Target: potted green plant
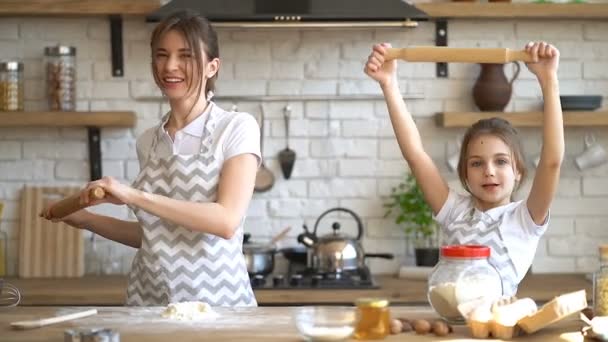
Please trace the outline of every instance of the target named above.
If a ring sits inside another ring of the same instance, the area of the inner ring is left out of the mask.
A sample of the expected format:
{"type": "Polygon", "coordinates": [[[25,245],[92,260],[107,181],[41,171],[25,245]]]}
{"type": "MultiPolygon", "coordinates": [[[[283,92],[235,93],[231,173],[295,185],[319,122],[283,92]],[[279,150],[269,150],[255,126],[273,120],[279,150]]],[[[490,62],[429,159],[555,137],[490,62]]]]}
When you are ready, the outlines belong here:
{"type": "Polygon", "coordinates": [[[433,218],[431,209],[424,198],[423,194],[412,173],[406,175],[405,180],[392,189],[389,200],[384,206],[387,210],[384,217],[388,217],[392,212],[396,213],[395,221],[398,225],[402,226],[408,238],[412,239],[415,250],[416,266],[433,266],[438,262],[439,254],[439,237],[438,226],[433,218]]]}

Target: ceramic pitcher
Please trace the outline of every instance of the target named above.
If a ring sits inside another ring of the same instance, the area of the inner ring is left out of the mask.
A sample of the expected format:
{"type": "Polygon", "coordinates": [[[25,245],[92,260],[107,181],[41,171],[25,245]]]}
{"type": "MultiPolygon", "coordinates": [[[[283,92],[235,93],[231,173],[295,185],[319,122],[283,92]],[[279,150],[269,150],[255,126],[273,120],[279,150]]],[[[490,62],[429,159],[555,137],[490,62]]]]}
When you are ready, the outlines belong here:
{"type": "Polygon", "coordinates": [[[481,71],[473,88],[473,98],[476,105],[481,111],[503,111],[506,106],[509,102],[512,94],[512,84],[519,74],[520,70],[520,65],[516,62],[512,62],[516,65],[515,71],[511,80],[507,79],[503,70],[504,64],[481,64],[481,71]]]}

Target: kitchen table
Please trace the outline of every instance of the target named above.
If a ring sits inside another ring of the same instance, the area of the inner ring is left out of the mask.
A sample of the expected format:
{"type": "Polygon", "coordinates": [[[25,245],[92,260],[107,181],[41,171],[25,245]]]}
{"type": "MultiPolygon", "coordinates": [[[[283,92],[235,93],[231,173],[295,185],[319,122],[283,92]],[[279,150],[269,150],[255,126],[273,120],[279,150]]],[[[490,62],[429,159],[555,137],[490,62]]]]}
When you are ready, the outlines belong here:
{"type": "MultiPolygon", "coordinates": [[[[164,307],[97,307],[98,315],[31,330],[18,331],[10,329],[9,322],[27,320],[67,313],[77,310],[83,310],[83,307],[16,307],[0,309],[0,341],[7,342],[63,341],[63,334],[66,329],[102,327],[114,329],[119,333],[121,342],[192,341],[303,341],[298,333],[291,315],[292,307],[221,308],[213,309],[220,315],[206,321],[175,321],[160,317],[164,307]]],[[[584,341],[579,331],[583,324],[571,317],[548,327],[534,334],[518,337],[517,341],[525,342],[530,341],[584,341]]],[[[431,334],[421,336],[411,332],[391,336],[384,341],[480,341],[471,338],[466,326],[455,326],[453,334],[443,337],[437,337],[431,334]]],[[[419,307],[395,306],[390,309],[393,317],[424,318],[436,317],[428,306],[419,307]]]]}

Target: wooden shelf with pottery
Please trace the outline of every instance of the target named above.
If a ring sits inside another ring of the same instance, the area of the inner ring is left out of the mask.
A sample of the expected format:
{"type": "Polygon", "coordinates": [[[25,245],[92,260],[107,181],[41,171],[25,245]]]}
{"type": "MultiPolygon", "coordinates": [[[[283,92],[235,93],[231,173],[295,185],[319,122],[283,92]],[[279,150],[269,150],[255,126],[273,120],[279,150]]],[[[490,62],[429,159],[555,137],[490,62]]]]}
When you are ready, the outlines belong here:
{"type": "MultiPolygon", "coordinates": [[[[481,119],[495,117],[499,117],[508,120],[513,126],[520,127],[540,127],[542,124],[542,112],[538,111],[531,111],[529,112],[450,112],[438,113],[436,117],[438,126],[443,127],[468,127],[481,119]]],[[[575,126],[579,127],[590,126],[608,126],[608,111],[563,111],[564,126],[575,126]]]]}
{"type": "Polygon", "coordinates": [[[436,2],[434,3],[419,3],[415,6],[425,12],[430,16],[434,18],[501,18],[505,19],[526,18],[561,19],[601,19],[608,18],[608,3],[568,3],[564,4],[542,3],[522,3],[500,2],[490,2],[486,3],[478,2],[436,2]]]}
{"type": "Polygon", "coordinates": [[[0,127],[25,127],[39,126],[50,127],[84,127],[88,126],[97,127],[134,127],[136,120],[135,112],[126,111],[116,112],[54,112],[50,111],[48,112],[0,112],[0,127]]]}
{"type": "Polygon", "coordinates": [[[161,7],[161,0],[81,0],[77,1],[69,0],[2,0],[0,3],[0,15],[102,15],[116,14],[129,15],[136,15],[147,14],[161,7]]]}

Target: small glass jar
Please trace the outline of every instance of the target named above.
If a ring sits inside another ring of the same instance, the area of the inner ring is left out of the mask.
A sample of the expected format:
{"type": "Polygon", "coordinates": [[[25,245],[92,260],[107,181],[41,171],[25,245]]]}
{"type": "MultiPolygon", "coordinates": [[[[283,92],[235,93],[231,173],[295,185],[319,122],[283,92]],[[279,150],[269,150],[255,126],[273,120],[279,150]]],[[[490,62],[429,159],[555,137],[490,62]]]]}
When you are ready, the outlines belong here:
{"type": "Polygon", "coordinates": [[[454,323],[459,323],[465,321],[458,309],[458,305],[472,300],[483,299],[491,300],[502,296],[503,292],[502,280],[497,270],[489,263],[490,247],[479,245],[451,245],[441,247],[440,260],[429,276],[427,296],[430,304],[437,314],[448,321],[454,323]]]}
{"type": "Polygon", "coordinates": [[[602,245],[599,249],[600,264],[600,268],[594,275],[593,291],[594,295],[594,312],[596,316],[608,316],[608,245],[602,245]]]}
{"type": "Polygon", "coordinates": [[[353,336],[357,339],[362,340],[372,340],[383,339],[390,334],[390,321],[389,302],[387,299],[379,298],[361,298],[356,301],[358,319],[353,336]]]}
{"type": "Polygon", "coordinates": [[[0,111],[23,111],[24,96],[23,77],[23,63],[15,61],[6,61],[0,63],[0,111]]]}
{"type": "Polygon", "coordinates": [[[47,89],[47,96],[50,110],[57,111],[74,111],[76,107],[76,48],[74,47],[57,45],[59,46],[45,47],[45,54],[46,75],[47,89]]]}

